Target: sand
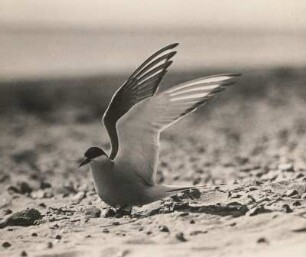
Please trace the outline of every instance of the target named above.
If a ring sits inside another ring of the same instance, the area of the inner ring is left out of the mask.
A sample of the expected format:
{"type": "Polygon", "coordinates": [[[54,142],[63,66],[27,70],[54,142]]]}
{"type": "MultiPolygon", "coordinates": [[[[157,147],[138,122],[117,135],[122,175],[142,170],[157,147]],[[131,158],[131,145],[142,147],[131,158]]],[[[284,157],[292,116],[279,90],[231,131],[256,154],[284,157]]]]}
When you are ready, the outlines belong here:
{"type": "Polygon", "coordinates": [[[185,192],[171,198],[134,209],[131,215],[118,215],[98,198],[95,192],[88,167],[78,168],[78,163],[87,147],[94,145],[107,146],[108,139],[97,118],[80,121],[75,114],[59,113],[48,118],[30,114],[17,113],[1,116],[0,158],[1,162],[0,181],[0,256],[182,256],[305,256],[306,250],[306,102],[300,95],[284,94],[288,89],[279,91],[273,88],[263,97],[254,97],[245,92],[240,98],[220,98],[168,130],[162,135],[158,177],[158,183],[198,185],[209,184],[211,188],[185,192]]]}

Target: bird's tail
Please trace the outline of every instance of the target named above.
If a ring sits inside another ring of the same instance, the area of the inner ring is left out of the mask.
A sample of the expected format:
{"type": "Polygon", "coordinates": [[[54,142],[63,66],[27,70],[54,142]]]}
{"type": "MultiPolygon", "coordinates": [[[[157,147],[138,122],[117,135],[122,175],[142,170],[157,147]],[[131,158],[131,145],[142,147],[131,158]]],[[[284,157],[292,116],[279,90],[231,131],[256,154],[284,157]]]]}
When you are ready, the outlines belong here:
{"type": "Polygon", "coordinates": [[[172,196],[180,192],[190,189],[205,189],[214,190],[219,187],[214,185],[209,185],[183,186],[163,185],[155,185],[155,186],[151,188],[150,197],[150,202],[151,202],[162,199],[163,198],[172,196]]]}
{"type": "Polygon", "coordinates": [[[180,192],[191,189],[205,190],[206,192],[213,191],[217,189],[221,186],[225,185],[226,184],[222,184],[218,185],[204,185],[186,186],[181,186],[163,185],[159,185],[159,192],[161,192],[163,196],[162,198],[172,196],[180,192]]]}
{"type": "Polygon", "coordinates": [[[166,188],[168,193],[169,192],[177,192],[186,190],[191,189],[215,189],[221,186],[227,185],[224,183],[222,183],[218,185],[203,185],[187,186],[176,186],[164,185],[166,188]]]}

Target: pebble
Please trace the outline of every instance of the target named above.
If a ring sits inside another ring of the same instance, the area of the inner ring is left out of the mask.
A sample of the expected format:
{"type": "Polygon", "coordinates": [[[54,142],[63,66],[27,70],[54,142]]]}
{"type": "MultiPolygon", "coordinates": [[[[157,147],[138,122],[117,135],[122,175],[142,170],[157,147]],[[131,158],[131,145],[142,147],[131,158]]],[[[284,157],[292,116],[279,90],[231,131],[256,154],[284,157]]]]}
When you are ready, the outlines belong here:
{"type": "Polygon", "coordinates": [[[283,207],[284,208],[286,213],[290,213],[293,212],[293,211],[288,204],[284,204],[283,207]]]}
{"type": "Polygon", "coordinates": [[[297,190],[293,189],[290,189],[292,190],[288,190],[286,193],[286,196],[290,196],[288,197],[294,196],[299,194],[297,190]]]}
{"type": "Polygon", "coordinates": [[[106,228],[102,230],[102,233],[109,233],[110,231],[106,228]]]}
{"type": "Polygon", "coordinates": [[[30,235],[33,237],[37,237],[39,235],[35,232],[34,232],[30,235]]]}
{"type": "Polygon", "coordinates": [[[47,245],[48,250],[49,249],[53,248],[53,246],[52,242],[48,242],[47,245]]]}
{"type": "Polygon", "coordinates": [[[201,180],[201,179],[202,178],[198,177],[194,179],[193,179],[192,183],[193,185],[197,185],[200,184],[201,180]]]}
{"type": "Polygon", "coordinates": [[[187,212],[182,212],[178,214],[178,216],[183,217],[188,216],[190,214],[187,212]]]}
{"type": "Polygon", "coordinates": [[[59,240],[63,237],[61,235],[57,234],[55,237],[55,239],[59,240]]]}
{"type": "Polygon", "coordinates": [[[29,226],[35,224],[36,221],[41,219],[43,217],[42,216],[38,210],[31,208],[30,209],[26,209],[12,214],[1,222],[0,224],[0,228],[3,228],[7,226],[29,226]]]}
{"type": "Polygon", "coordinates": [[[170,232],[169,228],[167,226],[163,225],[161,225],[160,227],[159,225],[159,229],[158,227],[159,231],[164,232],[170,232]]]}
{"type": "Polygon", "coordinates": [[[45,192],[42,190],[38,190],[36,191],[35,191],[31,193],[31,197],[35,199],[41,199],[45,197],[45,192]]]}
{"type": "Polygon", "coordinates": [[[92,206],[93,207],[86,208],[85,212],[85,216],[88,218],[99,218],[101,215],[101,210],[99,208],[92,206]]]}
{"type": "Polygon", "coordinates": [[[45,203],[42,203],[38,204],[40,207],[45,208],[47,207],[45,203]]]}
{"type": "Polygon", "coordinates": [[[17,187],[11,185],[7,187],[7,191],[9,191],[9,193],[13,193],[11,192],[15,193],[19,193],[19,191],[17,187]]]}
{"type": "Polygon", "coordinates": [[[78,193],[74,195],[72,199],[73,203],[78,204],[85,198],[85,192],[83,191],[82,191],[78,192],[78,193]]]}
{"type": "Polygon", "coordinates": [[[30,185],[26,182],[20,182],[18,186],[19,186],[19,193],[24,194],[28,194],[32,192],[32,189],[30,185]]]}
{"type": "Polygon", "coordinates": [[[299,201],[295,201],[293,204],[293,206],[301,206],[301,202],[299,201]]]}
{"type": "Polygon", "coordinates": [[[249,214],[250,216],[254,216],[259,214],[272,212],[272,210],[264,208],[262,205],[261,207],[257,207],[253,209],[250,210],[249,214]]]}
{"type": "Polygon", "coordinates": [[[22,251],[21,253],[21,257],[27,257],[28,255],[26,251],[22,251]]]}
{"type": "Polygon", "coordinates": [[[42,189],[51,188],[51,184],[47,182],[42,181],[40,184],[40,189],[42,189]]]}
{"type": "Polygon", "coordinates": [[[182,242],[186,242],[188,240],[183,236],[185,235],[181,232],[180,232],[176,234],[175,237],[176,239],[182,242]]]}
{"type": "Polygon", "coordinates": [[[284,171],[293,172],[294,170],[294,168],[292,163],[285,163],[283,164],[279,164],[278,169],[282,171],[284,171]]]}
{"type": "Polygon", "coordinates": [[[4,209],[6,210],[3,210],[3,215],[8,215],[12,213],[12,210],[8,209],[4,209]]]}
{"type": "Polygon", "coordinates": [[[206,230],[201,231],[203,230],[195,230],[197,231],[193,231],[189,234],[192,236],[195,236],[201,234],[205,234],[209,232],[206,230]]]}
{"type": "Polygon", "coordinates": [[[295,177],[295,179],[298,179],[304,177],[304,174],[302,173],[298,173],[295,177]]]}
{"type": "Polygon", "coordinates": [[[4,248],[8,248],[12,245],[8,242],[6,241],[2,243],[2,245],[4,248]]]}
{"type": "Polygon", "coordinates": [[[257,241],[257,243],[268,243],[267,239],[263,237],[260,237],[257,241]]]}

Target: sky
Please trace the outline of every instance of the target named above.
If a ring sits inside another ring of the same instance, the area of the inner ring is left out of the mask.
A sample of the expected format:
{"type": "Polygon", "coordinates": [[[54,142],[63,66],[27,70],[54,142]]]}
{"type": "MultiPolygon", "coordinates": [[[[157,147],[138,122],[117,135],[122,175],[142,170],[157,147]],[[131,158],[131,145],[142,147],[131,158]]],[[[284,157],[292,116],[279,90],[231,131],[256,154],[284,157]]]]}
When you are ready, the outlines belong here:
{"type": "Polygon", "coordinates": [[[45,26],[52,27],[95,28],[112,28],[114,27],[122,29],[156,28],[160,29],[164,28],[168,29],[200,27],[209,28],[238,29],[256,29],[281,30],[306,30],[306,0],[300,0],[187,0],[125,0],[121,1],[99,0],[0,0],[0,26],[28,26],[41,27],[45,26]]]}

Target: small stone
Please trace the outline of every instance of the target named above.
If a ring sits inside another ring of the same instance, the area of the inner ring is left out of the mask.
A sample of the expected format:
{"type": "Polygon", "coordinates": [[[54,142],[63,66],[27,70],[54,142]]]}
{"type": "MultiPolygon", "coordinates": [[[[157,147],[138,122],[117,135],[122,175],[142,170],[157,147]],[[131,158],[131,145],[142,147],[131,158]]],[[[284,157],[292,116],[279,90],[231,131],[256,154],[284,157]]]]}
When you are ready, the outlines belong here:
{"type": "Polygon", "coordinates": [[[303,173],[299,173],[294,177],[297,179],[304,177],[304,174],[303,173]]]}
{"type": "Polygon", "coordinates": [[[181,232],[180,232],[176,234],[175,237],[176,239],[182,242],[186,242],[188,240],[183,236],[185,235],[181,232]]]}
{"type": "Polygon", "coordinates": [[[262,206],[261,207],[257,207],[253,209],[250,210],[249,214],[250,216],[254,216],[259,214],[272,212],[272,210],[267,209],[262,206]]]}
{"type": "Polygon", "coordinates": [[[290,213],[293,212],[293,211],[288,204],[284,204],[283,207],[284,208],[286,213],[290,213]]]}
{"type": "Polygon", "coordinates": [[[3,210],[3,215],[8,215],[12,213],[12,210],[8,209],[4,209],[6,210],[3,210]]]}
{"type": "Polygon", "coordinates": [[[106,228],[102,230],[102,233],[109,233],[110,231],[106,228]]]}
{"type": "Polygon", "coordinates": [[[93,207],[86,208],[85,212],[85,216],[88,218],[99,218],[101,215],[101,210],[99,208],[92,206],[93,207]]]}
{"type": "Polygon", "coordinates": [[[19,189],[16,187],[11,185],[7,187],[7,191],[9,191],[9,193],[19,193],[19,189]]]}
{"type": "Polygon", "coordinates": [[[79,192],[73,196],[72,201],[73,199],[73,203],[78,204],[85,198],[85,192],[83,191],[81,191],[79,192]]]}
{"type": "Polygon", "coordinates": [[[120,222],[115,221],[116,222],[114,222],[111,224],[117,226],[120,225],[120,222]]]}
{"type": "Polygon", "coordinates": [[[189,203],[187,202],[183,202],[185,203],[174,203],[173,208],[172,206],[173,210],[174,211],[178,211],[185,210],[189,207],[189,203]]]}
{"type": "Polygon", "coordinates": [[[44,189],[51,188],[51,184],[47,182],[42,181],[40,185],[40,189],[44,189]]]}
{"type": "Polygon", "coordinates": [[[22,251],[21,253],[21,257],[27,257],[28,256],[26,251],[22,251]]]}
{"type": "Polygon", "coordinates": [[[45,192],[42,190],[38,190],[36,191],[35,191],[31,193],[31,197],[35,199],[41,199],[45,197],[45,192]]]}
{"type": "Polygon", "coordinates": [[[40,207],[45,208],[47,207],[45,203],[42,203],[38,204],[40,207]]]}
{"type": "Polygon", "coordinates": [[[203,230],[204,231],[200,230],[195,230],[197,231],[193,231],[189,234],[192,236],[195,236],[201,234],[205,234],[209,231],[203,230]]]}
{"type": "Polygon", "coordinates": [[[28,194],[32,192],[32,188],[30,186],[27,182],[20,182],[19,185],[19,192],[22,194],[28,194]]]}
{"type": "Polygon", "coordinates": [[[193,185],[197,185],[201,182],[201,178],[200,177],[196,177],[198,178],[193,179],[192,183],[193,185]]]}
{"type": "Polygon", "coordinates": [[[48,250],[49,249],[53,248],[53,246],[52,242],[48,242],[47,245],[48,250]]]}
{"type": "Polygon", "coordinates": [[[191,219],[193,220],[190,220],[190,224],[195,224],[195,220],[191,219]]]}
{"type": "Polygon", "coordinates": [[[301,202],[299,201],[295,201],[293,204],[293,206],[301,206],[301,202]]]}
{"type": "Polygon", "coordinates": [[[170,232],[169,228],[167,226],[163,225],[161,225],[160,227],[159,225],[159,229],[158,227],[159,231],[164,232],[170,232]]]}
{"type": "Polygon", "coordinates": [[[59,235],[59,234],[55,236],[55,239],[60,240],[62,238],[61,235],[59,235]]]}
{"type": "Polygon", "coordinates": [[[178,214],[178,216],[183,217],[188,216],[190,214],[187,212],[182,212],[178,214]]]}
{"type": "Polygon", "coordinates": [[[32,208],[30,209],[26,209],[12,214],[1,222],[0,224],[0,228],[3,228],[7,226],[28,226],[32,225],[38,220],[42,218],[42,216],[38,210],[32,208]]]}
{"type": "Polygon", "coordinates": [[[297,190],[293,189],[290,189],[292,190],[288,190],[286,193],[286,197],[287,196],[291,197],[299,194],[297,190]]]}
{"type": "Polygon", "coordinates": [[[30,235],[33,237],[37,237],[39,235],[35,232],[34,232],[30,235]]]}
{"type": "Polygon", "coordinates": [[[2,245],[4,248],[8,248],[12,245],[8,242],[6,241],[2,243],[2,245]]]}
{"type": "Polygon", "coordinates": [[[267,239],[263,237],[262,237],[258,239],[257,242],[258,243],[268,243],[267,239]]]}
{"type": "Polygon", "coordinates": [[[282,171],[293,172],[294,170],[293,164],[291,163],[286,163],[282,164],[279,164],[278,169],[282,171]]]}

